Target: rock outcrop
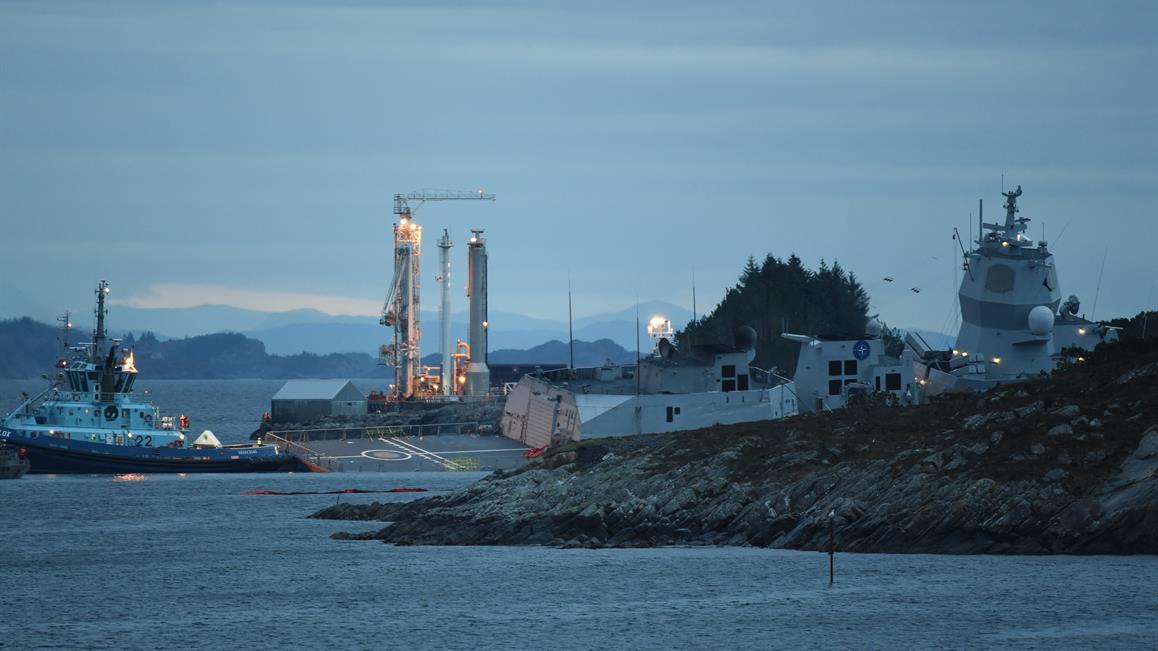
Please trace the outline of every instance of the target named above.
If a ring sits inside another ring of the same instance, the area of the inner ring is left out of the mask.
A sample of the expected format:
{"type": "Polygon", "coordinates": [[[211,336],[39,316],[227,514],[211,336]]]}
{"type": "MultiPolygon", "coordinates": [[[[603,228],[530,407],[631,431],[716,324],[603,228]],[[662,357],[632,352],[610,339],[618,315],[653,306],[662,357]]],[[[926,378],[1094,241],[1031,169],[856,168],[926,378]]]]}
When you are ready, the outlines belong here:
{"type": "Polygon", "coordinates": [[[715,427],[688,433],[595,440],[564,446],[515,471],[497,473],[453,493],[400,504],[342,505],[321,511],[312,517],[390,522],[382,529],[337,537],[381,540],[397,544],[528,544],[605,547],[705,544],[827,549],[831,526],[837,550],[871,552],[991,553],[1158,553],[1158,373],[1151,372],[1158,350],[1141,357],[1097,359],[1037,381],[980,394],[952,396],[920,408],[863,407],[781,421],[715,427]]]}

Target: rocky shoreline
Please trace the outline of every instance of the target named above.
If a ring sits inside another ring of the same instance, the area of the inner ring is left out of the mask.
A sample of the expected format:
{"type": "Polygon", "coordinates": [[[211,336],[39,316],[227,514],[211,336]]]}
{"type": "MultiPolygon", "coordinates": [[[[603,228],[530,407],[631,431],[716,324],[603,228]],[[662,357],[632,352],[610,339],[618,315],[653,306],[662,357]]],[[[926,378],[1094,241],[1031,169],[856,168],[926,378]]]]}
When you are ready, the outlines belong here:
{"type": "Polygon", "coordinates": [[[995,389],[986,394],[952,396],[918,408],[861,407],[782,421],[720,426],[687,433],[595,440],[564,446],[515,471],[499,472],[454,493],[405,503],[333,506],[310,517],[390,523],[367,532],[335,534],[338,538],[376,540],[397,544],[462,545],[549,545],[567,547],[630,547],[672,545],[730,545],[827,550],[831,525],[838,551],[1033,554],[1158,554],[1158,351],[1151,345],[1140,350],[1119,347],[1092,357],[1084,367],[1068,368],[1034,382],[995,389]]]}

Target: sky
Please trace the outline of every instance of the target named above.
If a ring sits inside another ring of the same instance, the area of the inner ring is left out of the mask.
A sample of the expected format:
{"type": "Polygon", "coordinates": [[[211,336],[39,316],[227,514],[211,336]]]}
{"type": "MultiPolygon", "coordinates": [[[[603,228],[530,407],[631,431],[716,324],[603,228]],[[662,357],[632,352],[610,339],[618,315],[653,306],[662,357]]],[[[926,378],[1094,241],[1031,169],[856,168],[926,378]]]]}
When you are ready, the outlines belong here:
{"type": "Polygon", "coordinates": [[[43,303],[87,310],[96,280],[108,278],[116,301],[139,306],[231,305],[269,311],[306,307],[347,314],[377,314],[391,277],[392,194],[432,188],[493,191],[497,201],[426,204],[415,215],[425,230],[424,305],[436,307],[434,239],[447,227],[452,237],[456,309],[462,309],[468,230],[484,228],[490,252],[490,309],[565,320],[569,277],[577,317],[656,299],[691,307],[694,276],[698,312],[709,310],[736,281],[747,257],[798,255],[810,266],[836,261],[859,276],[883,321],[938,330],[952,321],[961,264],[951,229],[967,233],[981,198],[991,219],[1000,216],[1001,186],[1023,185],[1022,209],[1036,238],[1043,228],[1057,259],[1062,295],[1078,294],[1089,317],[1132,315],[1158,301],[1158,2],[1138,2],[569,2],[0,2],[0,215],[5,226],[0,285],[33,294],[43,303]]]}

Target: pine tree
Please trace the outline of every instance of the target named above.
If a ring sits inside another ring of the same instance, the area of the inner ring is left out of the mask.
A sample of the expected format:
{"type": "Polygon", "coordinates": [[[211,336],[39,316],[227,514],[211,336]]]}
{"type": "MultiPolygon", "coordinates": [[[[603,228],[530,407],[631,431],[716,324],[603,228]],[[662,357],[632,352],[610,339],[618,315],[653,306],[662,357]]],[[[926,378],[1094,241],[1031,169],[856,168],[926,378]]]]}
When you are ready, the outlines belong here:
{"type": "Polygon", "coordinates": [[[753,364],[762,368],[776,367],[787,373],[793,373],[800,344],[779,337],[784,332],[807,334],[838,334],[846,336],[860,336],[864,330],[869,302],[869,297],[854,275],[845,271],[836,261],[830,266],[822,259],[816,271],[810,271],[794,253],[785,262],[769,254],[760,265],[750,256],[742,270],[737,284],[726,291],[724,297],[711,313],[688,325],[676,338],[685,347],[692,341],[698,343],[731,343],[736,329],[746,324],[756,330],[758,337],[756,357],[753,364]]]}

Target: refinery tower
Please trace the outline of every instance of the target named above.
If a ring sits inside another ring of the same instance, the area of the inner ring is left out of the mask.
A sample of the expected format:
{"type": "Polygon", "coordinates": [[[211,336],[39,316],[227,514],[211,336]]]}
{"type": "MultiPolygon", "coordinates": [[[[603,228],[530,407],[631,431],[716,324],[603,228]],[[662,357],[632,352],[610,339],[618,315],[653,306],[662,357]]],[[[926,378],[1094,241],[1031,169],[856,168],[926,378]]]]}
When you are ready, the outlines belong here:
{"type": "Polygon", "coordinates": [[[457,348],[452,348],[450,324],[451,249],[453,244],[446,229],[438,242],[439,264],[435,279],[441,287],[440,326],[441,368],[424,367],[421,362],[420,286],[422,226],[415,221],[414,213],[427,201],[465,200],[494,200],[494,195],[479,191],[465,192],[429,191],[394,195],[394,213],[398,220],[393,226],[393,277],[386,296],[380,323],[393,329],[392,341],[379,347],[380,363],[393,367],[395,380],[391,396],[395,400],[457,395],[484,395],[489,389],[489,372],[486,367],[486,249],[481,230],[473,231],[468,248],[468,278],[467,293],[470,298],[470,343],[458,342],[457,348]]]}

